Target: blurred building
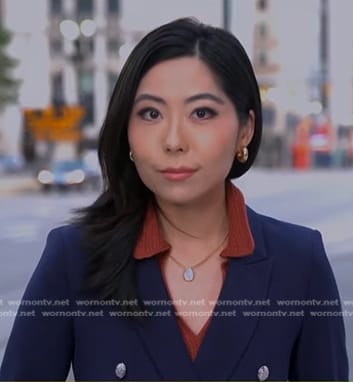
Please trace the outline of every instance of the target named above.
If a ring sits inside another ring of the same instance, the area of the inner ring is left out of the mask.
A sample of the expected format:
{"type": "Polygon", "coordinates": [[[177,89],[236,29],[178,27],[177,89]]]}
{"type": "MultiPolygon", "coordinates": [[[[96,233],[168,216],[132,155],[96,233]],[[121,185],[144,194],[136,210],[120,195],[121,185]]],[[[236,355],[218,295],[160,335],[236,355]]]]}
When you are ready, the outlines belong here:
{"type": "Polygon", "coordinates": [[[96,138],[97,130],[103,120],[110,95],[119,71],[119,50],[123,42],[122,32],[120,27],[121,9],[119,0],[46,0],[47,6],[47,17],[50,26],[47,30],[47,34],[50,56],[49,81],[50,95],[50,103],[55,104],[65,103],[70,104],[80,104],[85,107],[86,113],[83,123],[84,130],[86,138],[96,138]]]}
{"type": "Polygon", "coordinates": [[[278,33],[276,33],[276,17],[273,1],[269,0],[258,0],[255,7],[255,12],[253,34],[253,48],[252,57],[254,67],[260,87],[267,89],[275,86],[279,75],[280,67],[276,53],[278,46],[278,33]]]}

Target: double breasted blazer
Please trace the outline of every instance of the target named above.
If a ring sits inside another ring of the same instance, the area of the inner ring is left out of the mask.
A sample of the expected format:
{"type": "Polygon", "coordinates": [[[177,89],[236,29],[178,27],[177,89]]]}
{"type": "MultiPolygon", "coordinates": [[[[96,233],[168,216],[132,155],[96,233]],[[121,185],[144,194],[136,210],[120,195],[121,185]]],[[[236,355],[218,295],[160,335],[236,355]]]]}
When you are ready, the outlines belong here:
{"type": "Polygon", "coordinates": [[[85,253],[80,243],[81,227],[70,225],[53,229],[48,236],[46,247],[23,296],[23,301],[32,301],[32,305],[21,304],[7,346],[0,372],[0,380],[65,380],[71,364],[76,380],[318,380],[348,380],[348,364],[345,343],[345,334],[337,286],[318,231],[279,221],[259,214],[247,207],[249,223],[255,242],[255,250],[250,256],[229,259],[227,275],[209,327],[196,359],[193,363],[184,342],[166,289],[158,262],[155,257],[138,261],[137,278],[139,295],[142,300],[156,302],[150,306],[150,316],[139,320],[126,317],[114,306],[101,304],[96,306],[89,302],[85,305],[78,290],[83,276],[85,253]]]}

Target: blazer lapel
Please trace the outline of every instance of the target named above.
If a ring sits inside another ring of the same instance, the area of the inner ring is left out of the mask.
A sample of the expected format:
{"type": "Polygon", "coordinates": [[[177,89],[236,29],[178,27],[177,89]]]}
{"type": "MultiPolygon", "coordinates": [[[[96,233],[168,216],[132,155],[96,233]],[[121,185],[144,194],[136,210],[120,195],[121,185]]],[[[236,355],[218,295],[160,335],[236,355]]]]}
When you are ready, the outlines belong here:
{"type": "Polygon", "coordinates": [[[241,258],[233,258],[229,260],[227,276],[216,307],[215,312],[195,362],[195,367],[202,380],[229,380],[235,373],[239,362],[246,351],[248,345],[255,333],[259,318],[255,316],[243,316],[244,311],[252,312],[261,310],[261,306],[254,306],[256,300],[265,300],[268,292],[272,263],[272,259],[267,257],[261,228],[255,215],[250,212],[249,221],[256,245],[256,249],[252,255],[241,258]]]}
{"type": "Polygon", "coordinates": [[[170,302],[157,259],[154,257],[139,262],[137,278],[140,298],[145,301],[151,301],[158,304],[148,308],[153,313],[153,317],[149,317],[141,322],[136,324],[136,329],[144,347],[162,380],[195,380],[199,378],[196,372],[183,339],[176,319],[174,307],[169,304],[163,304],[163,302],[170,302]]]}

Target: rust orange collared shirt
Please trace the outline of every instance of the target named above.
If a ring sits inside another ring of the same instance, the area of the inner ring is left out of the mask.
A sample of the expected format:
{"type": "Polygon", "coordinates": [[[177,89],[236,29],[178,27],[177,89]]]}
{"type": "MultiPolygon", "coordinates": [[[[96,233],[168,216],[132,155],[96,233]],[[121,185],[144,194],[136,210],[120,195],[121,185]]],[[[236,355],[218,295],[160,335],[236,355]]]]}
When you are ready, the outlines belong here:
{"type": "MultiPolygon", "coordinates": [[[[227,210],[228,216],[229,232],[227,245],[219,255],[227,258],[250,255],[254,250],[255,246],[252,234],[249,225],[244,197],[239,189],[231,182],[227,180],[226,187],[227,210]]],[[[135,248],[134,255],[135,259],[144,259],[167,252],[171,249],[171,246],[164,238],[163,232],[159,222],[157,214],[151,202],[147,209],[146,215],[142,231],[135,248]]],[[[178,322],[185,342],[193,361],[196,357],[198,351],[211,320],[211,316],[198,334],[194,334],[180,316],[178,316],[178,322]]],[[[226,276],[226,262],[223,272],[223,282],[226,276]]]]}

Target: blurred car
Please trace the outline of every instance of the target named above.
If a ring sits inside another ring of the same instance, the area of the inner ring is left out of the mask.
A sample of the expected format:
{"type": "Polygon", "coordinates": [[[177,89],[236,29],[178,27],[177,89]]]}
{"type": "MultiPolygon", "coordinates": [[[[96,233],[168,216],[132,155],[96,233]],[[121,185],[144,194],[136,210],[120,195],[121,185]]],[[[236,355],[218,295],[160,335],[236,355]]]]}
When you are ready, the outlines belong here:
{"type": "Polygon", "coordinates": [[[53,163],[49,168],[40,170],[37,177],[37,179],[43,190],[47,191],[53,188],[66,189],[74,188],[79,189],[89,186],[96,189],[100,186],[100,173],[89,167],[81,160],[60,160],[53,163]]]}
{"type": "Polygon", "coordinates": [[[0,174],[3,173],[14,173],[22,171],[24,167],[24,161],[21,156],[6,154],[0,154],[0,174]]]}

